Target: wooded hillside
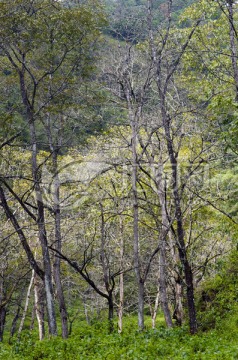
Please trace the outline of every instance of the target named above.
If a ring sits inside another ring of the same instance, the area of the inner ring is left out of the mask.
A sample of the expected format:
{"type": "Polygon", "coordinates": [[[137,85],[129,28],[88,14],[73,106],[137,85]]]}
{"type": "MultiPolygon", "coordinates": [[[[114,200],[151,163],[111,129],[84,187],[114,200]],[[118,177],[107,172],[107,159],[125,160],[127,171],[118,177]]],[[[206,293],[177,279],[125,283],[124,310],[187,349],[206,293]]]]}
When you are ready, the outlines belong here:
{"type": "MultiPolygon", "coordinates": [[[[0,3],[0,123],[0,214],[1,220],[0,245],[0,342],[12,342],[11,351],[26,359],[41,358],[27,353],[26,336],[42,339],[49,337],[55,345],[59,336],[68,339],[82,325],[86,332],[96,333],[95,321],[105,321],[111,341],[130,338],[129,317],[142,334],[141,339],[171,335],[176,343],[180,334],[188,342],[189,336],[215,329],[210,341],[216,343],[214,337],[229,316],[236,312],[237,292],[237,224],[238,220],[237,191],[238,167],[237,163],[238,107],[237,25],[238,7],[234,1],[212,0],[183,1],[137,0],[99,1],[14,0],[0,3]]],[[[188,357],[168,352],[167,357],[153,345],[147,354],[116,355],[111,359],[202,358],[189,353],[188,357]]],[[[91,358],[104,359],[105,350],[91,358]]],[[[90,358],[90,353],[83,349],[82,359],[90,358]]],[[[198,350],[206,356],[206,345],[198,350]]],[[[3,347],[7,358],[10,350],[3,347]]]]}

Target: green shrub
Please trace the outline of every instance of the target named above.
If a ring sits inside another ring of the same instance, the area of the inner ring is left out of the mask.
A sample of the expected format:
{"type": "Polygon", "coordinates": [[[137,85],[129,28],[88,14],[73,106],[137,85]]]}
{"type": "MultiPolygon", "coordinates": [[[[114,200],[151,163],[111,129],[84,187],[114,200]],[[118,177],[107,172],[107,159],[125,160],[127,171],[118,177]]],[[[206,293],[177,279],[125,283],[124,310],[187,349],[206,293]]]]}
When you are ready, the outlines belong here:
{"type": "Polygon", "coordinates": [[[221,325],[222,320],[229,316],[234,310],[236,308],[238,296],[238,251],[234,250],[222,264],[220,272],[215,277],[204,282],[198,293],[197,310],[198,308],[198,320],[200,328],[205,331],[221,325]]]}

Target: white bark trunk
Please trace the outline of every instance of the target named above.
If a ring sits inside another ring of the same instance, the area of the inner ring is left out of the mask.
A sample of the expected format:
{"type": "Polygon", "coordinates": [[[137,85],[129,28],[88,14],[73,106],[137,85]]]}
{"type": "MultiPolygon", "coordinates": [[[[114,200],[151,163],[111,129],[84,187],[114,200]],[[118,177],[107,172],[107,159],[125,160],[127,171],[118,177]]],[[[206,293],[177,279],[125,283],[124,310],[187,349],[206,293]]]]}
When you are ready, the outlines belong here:
{"type": "Polygon", "coordinates": [[[32,270],[32,274],[29,285],[27,292],[25,304],[24,309],[22,316],[22,318],[19,327],[18,334],[19,336],[23,328],[24,323],[28,308],[29,304],[30,296],[35,274],[34,270],[32,270]]]}
{"type": "Polygon", "coordinates": [[[44,316],[44,306],[42,296],[43,298],[43,292],[41,280],[35,274],[34,281],[34,287],[35,307],[35,312],[38,324],[39,334],[39,339],[42,341],[45,335],[44,316]]]}

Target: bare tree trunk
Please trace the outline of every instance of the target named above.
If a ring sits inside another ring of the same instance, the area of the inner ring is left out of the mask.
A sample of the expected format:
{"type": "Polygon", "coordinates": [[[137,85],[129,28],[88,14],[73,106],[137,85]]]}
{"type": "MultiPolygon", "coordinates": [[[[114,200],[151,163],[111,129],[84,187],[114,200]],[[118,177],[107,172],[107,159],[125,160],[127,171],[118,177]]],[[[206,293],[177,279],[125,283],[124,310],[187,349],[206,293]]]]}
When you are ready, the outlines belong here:
{"type": "MultiPolygon", "coordinates": [[[[178,175],[177,160],[174,155],[174,152],[172,146],[172,140],[169,136],[168,121],[170,120],[166,119],[165,128],[167,139],[168,149],[172,170],[172,175],[173,185],[172,183],[175,208],[175,214],[177,225],[177,232],[178,250],[181,263],[183,266],[186,285],[187,297],[187,303],[189,316],[190,332],[193,334],[197,332],[197,326],[196,313],[194,299],[194,294],[193,275],[191,267],[188,260],[187,255],[186,247],[184,239],[184,230],[183,225],[181,205],[181,201],[180,196],[178,190],[178,175]]],[[[163,117],[166,117],[165,113],[163,117]]]]}
{"type": "Polygon", "coordinates": [[[119,277],[119,298],[118,315],[118,333],[121,333],[123,328],[123,313],[124,295],[124,275],[122,272],[119,277]]]}
{"type": "Polygon", "coordinates": [[[118,316],[118,332],[121,333],[123,328],[123,322],[122,320],[123,316],[124,296],[124,275],[122,269],[123,269],[124,251],[124,247],[123,228],[122,219],[120,215],[120,217],[120,262],[120,266],[121,272],[119,276],[119,297],[118,316]]]}
{"type": "Polygon", "coordinates": [[[125,84],[125,90],[124,88],[129,113],[129,117],[132,135],[131,139],[132,159],[132,172],[131,176],[132,186],[133,212],[133,237],[134,259],[134,269],[136,277],[138,289],[138,325],[139,329],[144,330],[144,280],[141,273],[140,255],[139,246],[139,213],[138,192],[137,188],[138,174],[137,144],[138,142],[138,121],[141,109],[141,107],[138,108],[135,114],[132,108],[132,104],[130,84],[125,84]]]}
{"type": "MultiPolygon", "coordinates": [[[[167,237],[171,228],[171,226],[167,212],[166,203],[166,183],[163,177],[163,150],[161,147],[161,143],[159,140],[159,152],[158,167],[157,171],[154,167],[154,163],[155,157],[153,145],[152,146],[152,152],[145,151],[148,160],[150,165],[153,170],[153,179],[156,185],[156,188],[161,208],[161,222],[162,224],[160,229],[158,249],[159,251],[159,289],[161,304],[162,309],[167,327],[173,327],[172,319],[169,307],[169,304],[167,292],[167,272],[166,251],[167,237]]],[[[156,298],[156,302],[159,298],[159,294],[156,298]]],[[[157,224],[158,222],[157,218],[156,220],[157,224]]]]}
{"type": "Polygon", "coordinates": [[[24,323],[28,308],[30,299],[31,290],[33,283],[35,275],[34,270],[32,270],[32,274],[29,285],[27,292],[25,304],[24,309],[22,316],[21,321],[19,326],[18,335],[20,335],[23,328],[24,323]]]}
{"type": "Polygon", "coordinates": [[[165,320],[167,327],[172,327],[173,325],[169,307],[167,291],[166,272],[166,245],[167,235],[170,229],[170,226],[166,208],[166,184],[163,180],[163,168],[162,149],[160,149],[160,157],[158,165],[158,170],[156,178],[158,193],[161,209],[162,227],[161,225],[160,243],[159,266],[159,285],[161,305],[164,315],[165,320]]]}
{"type": "Polygon", "coordinates": [[[177,325],[181,326],[183,322],[183,310],[182,299],[183,295],[182,290],[182,286],[180,278],[177,276],[175,280],[175,307],[173,317],[176,321],[177,325]]]}
{"type": "Polygon", "coordinates": [[[189,317],[190,332],[193,334],[197,332],[197,326],[196,313],[194,299],[194,293],[193,276],[191,267],[188,260],[187,255],[186,247],[184,239],[184,230],[183,225],[181,205],[181,201],[178,188],[178,167],[177,160],[175,156],[171,138],[169,124],[170,120],[168,118],[166,114],[165,105],[162,101],[162,115],[166,138],[169,157],[172,170],[172,186],[173,194],[175,209],[175,215],[177,226],[177,241],[179,256],[181,263],[183,267],[185,280],[186,284],[187,298],[187,302],[189,317]]]}
{"type": "Polygon", "coordinates": [[[161,306],[164,316],[167,327],[172,327],[173,325],[171,316],[169,308],[167,292],[166,277],[166,261],[165,250],[163,244],[161,244],[159,258],[160,263],[159,265],[160,271],[159,280],[159,284],[160,296],[161,306]]]}
{"type": "Polygon", "coordinates": [[[114,281],[110,275],[110,272],[106,255],[105,248],[105,226],[104,211],[103,206],[100,202],[101,214],[101,241],[100,258],[102,266],[103,272],[104,283],[106,290],[108,294],[107,298],[108,304],[108,312],[109,330],[110,334],[114,330],[113,321],[114,310],[113,295],[114,281]],[[113,282],[111,285],[111,281],[113,282]]]}
{"type": "MultiPolygon", "coordinates": [[[[197,324],[194,297],[193,276],[191,267],[188,260],[184,237],[183,220],[181,206],[181,200],[178,187],[178,172],[177,153],[174,149],[173,140],[171,134],[171,119],[169,115],[168,110],[166,107],[166,97],[168,90],[168,86],[169,82],[172,77],[189,42],[192,37],[196,27],[200,23],[200,19],[190,33],[187,40],[184,44],[177,58],[173,63],[163,83],[162,79],[161,56],[157,62],[156,60],[157,68],[157,85],[159,94],[161,110],[161,115],[165,136],[172,174],[171,174],[173,198],[175,209],[175,218],[177,226],[176,233],[177,231],[177,244],[180,261],[183,267],[187,293],[187,302],[189,317],[190,332],[193,334],[197,332],[197,324]]],[[[169,6],[171,9],[171,0],[169,6]]],[[[169,26],[168,30],[167,34],[169,34],[169,26]]]]}
{"type": "Polygon", "coordinates": [[[183,315],[184,317],[183,308],[183,289],[182,284],[181,271],[179,268],[178,264],[180,260],[179,259],[176,247],[172,234],[169,232],[170,251],[173,265],[172,264],[173,268],[171,269],[172,275],[172,280],[174,288],[175,300],[173,317],[176,321],[177,325],[181,326],[183,322],[183,315]]]}
{"type": "MultiPolygon", "coordinates": [[[[52,136],[51,121],[50,115],[48,113],[45,126],[50,149],[52,154],[52,159],[53,167],[52,165],[53,177],[52,188],[53,194],[54,223],[55,231],[55,242],[54,246],[60,253],[62,249],[61,221],[60,196],[60,182],[58,172],[58,153],[61,146],[61,141],[59,137],[56,138],[55,143],[52,136]]],[[[61,278],[61,261],[59,256],[55,255],[54,260],[53,269],[54,277],[56,288],[56,293],[58,301],[61,320],[62,335],[63,339],[68,337],[68,316],[67,311],[61,278]]]]}
{"type": "Polygon", "coordinates": [[[29,100],[28,96],[27,87],[25,83],[25,74],[26,70],[24,64],[25,59],[22,53],[22,69],[18,71],[19,75],[22,101],[25,108],[26,114],[26,121],[30,131],[31,145],[31,165],[32,175],[35,193],[36,197],[37,217],[37,221],[39,241],[41,246],[43,259],[44,271],[44,282],[46,298],[46,302],[48,317],[49,335],[57,335],[57,328],[53,294],[52,273],[50,256],[48,246],[47,235],[45,225],[45,213],[43,201],[42,197],[41,182],[41,176],[37,161],[37,156],[38,150],[35,126],[34,111],[34,98],[29,100]]]}
{"type": "Polygon", "coordinates": [[[44,315],[44,290],[42,287],[42,282],[36,274],[34,277],[34,287],[35,307],[35,312],[38,324],[39,334],[39,339],[42,341],[45,335],[44,315]]]}
{"type": "MultiPolygon", "coordinates": [[[[62,247],[61,226],[60,200],[60,185],[58,173],[58,169],[57,154],[55,150],[53,153],[53,159],[54,181],[54,205],[55,227],[55,246],[57,250],[61,252],[62,247]]],[[[55,255],[54,268],[54,275],[56,287],[60,313],[61,320],[62,334],[63,339],[68,337],[68,317],[65,300],[63,290],[61,279],[61,261],[59,257],[55,255]]]]}
{"type": "Polygon", "coordinates": [[[32,171],[35,187],[37,207],[38,211],[38,218],[37,222],[38,226],[39,238],[42,250],[44,269],[45,272],[44,277],[45,292],[46,298],[46,302],[48,317],[49,335],[57,335],[56,314],[55,316],[54,300],[53,291],[52,276],[51,263],[46,232],[45,223],[44,207],[40,185],[41,180],[38,172],[39,172],[37,164],[37,154],[36,145],[35,130],[32,122],[30,127],[31,131],[32,145],[32,171]]]}
{"type": "Polygon", "coordinates": [[[184,232],[183,217],[181,207],[181,199],[178,186],[178,165],[177,161],[178,153],[178,149],[175,149],[175,144],[172,132],[172,120],[170,116],[170,108],[166,106],[169,90],[169,86],[172,82],[173,76],[177,70],[183,56],[194,34],[195,30],[201,21],[201,18],[196,22],[187,37],[178,53],[170,60],[167,56],[166,52],[170,34],[171,26],[171,22],[172,0],[167,1],[168,8],[167,23],[161,44],[158,50],[153,37],[152,24],[152,0],[148,0],[148,12],[149,38],[151,54],[156,68],[156,76],[155,76],[160,104],[160,116],[161,116],[168,156],[171,168],[171,180],[173,201],[175,210],[175,214],[177,245],[180,260],[183,270],[186,285],[187,295],[187,304],[189,316],[190,332],[193,334],[197,332],[197,324],[194,297],[193,275],[191,267],[188,260],[186,247],[185,243],[184,232]]]}
{"type": "Polygon", "coordinates": [[[114,330],[113,318],[114,316],[114,306],[113,297],[113,293],[114,292],[110,291],[108,299],[108,305],[109,309],[108,313],[109,329],[109,333],[112,333],[114,330]]]}
{"type": "Polygon", "coordinates": [[[30,330],[32,331],[34,328],[35,319],[36,315],[36,307],[34,302],[34,305],[32,309],[31,317],[30,330]]]}
{"type": "Polygon", "coordinates": [[[152,314],[152,328],[155,329],[156,323],[157,312],[158,310],[159,304],[160,292],[159,287],[156,295],[155,302],[152,314]]]}

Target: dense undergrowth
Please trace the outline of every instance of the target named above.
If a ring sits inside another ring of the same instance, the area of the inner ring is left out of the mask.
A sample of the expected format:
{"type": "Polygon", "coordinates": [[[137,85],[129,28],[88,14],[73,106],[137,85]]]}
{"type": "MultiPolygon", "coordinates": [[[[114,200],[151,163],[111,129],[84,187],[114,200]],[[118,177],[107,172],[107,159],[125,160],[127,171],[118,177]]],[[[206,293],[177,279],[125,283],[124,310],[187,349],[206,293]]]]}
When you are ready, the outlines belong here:
{"type": "Polygon", "coordinates": [[[197,294],[197,300],[199,330],[198,334],[190,336],[187,327],[169,329],[165,328],[162,317],[158,318],[157,329],[151,329],[151,319],[146,316],[146,330],[140,333],[137,329],[137,318],[131,315],[124,317],[124,329],[122,334],[115,333],[108,334],[108,325],[106,321],[97,321],[89,325],[84,321],[79,321],[74,324],[73,331],[68,340],[63,340],[59,337],[38,341],[37,332],[23,331],[20,339],[16,337],[9,345],[6,339],[0,346],[0,360],[36,360],[40,359],[61,360],[95,360],[103,359],[107,360],[126,359],[138,360],[175,359],[202,359],[206,360],[213,359],[220,359],[227,360],[238,359],[238,270],[237,251],[234,251],[222,265],[219,274],[205,282],[197,294]]]}
{"type": "MultiPolygon", "coordinates": [[[[0,359],[5,360],[10,359],[15,360],[19,359],[32,360],[44,359],[59,360],[65,360],[128,359],[138,360],[173,359],[225,359],[229,360],[234,359],[238,359],[238,318],[234,308],[227,318],[223,320],[217,328],[205,332],[201,332],[194,336],[190,336],[186,327],[183,328],[165,329],[163,325],[159,325],[157,329],[153,330],[148,328],[144,333],[136,331],[136,321],[135,317],[128,317],[125,321],[125,329],[123,334],[108,334],[106,323],[96,323],[90,326],[82,322],[77,324],[73,333],[68,340],[63,340],[59,338],[47,339],[38,342],[36,334],[25,331],[19,341],[17,338],[11,346],[5,343],[0,345],[0,359]]],[[[149,318],[147,322],[149,325],[149,318]]]]}

